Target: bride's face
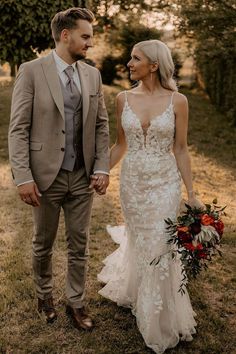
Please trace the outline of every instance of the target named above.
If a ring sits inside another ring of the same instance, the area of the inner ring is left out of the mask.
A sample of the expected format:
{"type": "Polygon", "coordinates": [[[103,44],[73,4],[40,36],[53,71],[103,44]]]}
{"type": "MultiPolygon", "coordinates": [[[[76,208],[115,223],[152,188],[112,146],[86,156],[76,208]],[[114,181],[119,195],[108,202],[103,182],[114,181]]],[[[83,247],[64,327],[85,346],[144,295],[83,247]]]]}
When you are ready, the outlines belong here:
{"type": "Polygon", "coordinates": [[[130,78],[135,81],[138,80],[142,80],[147,77],[150,76],[151,66],[151,65],[147,57],[137,48],[133,48],[133,49],[131,53],[131,60],[129,61],[127,65],[130,71],[130,78]]]}

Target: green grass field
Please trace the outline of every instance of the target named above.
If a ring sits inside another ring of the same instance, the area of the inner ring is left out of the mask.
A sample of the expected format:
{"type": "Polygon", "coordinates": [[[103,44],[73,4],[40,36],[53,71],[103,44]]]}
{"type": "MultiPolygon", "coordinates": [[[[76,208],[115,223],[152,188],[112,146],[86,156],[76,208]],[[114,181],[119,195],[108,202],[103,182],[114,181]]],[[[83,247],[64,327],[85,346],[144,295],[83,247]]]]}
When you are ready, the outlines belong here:
{"type": "MultiPolygon", "coordinates": [[[[54,297],[60,318],[52,325],[46,325],[36,310],[36,301],[31,266],[31,241],[33,229],[30,208],[21,202],[12,183],[7,152],[7,130],[9,120],[11,85],[0,86],[0,251],[0,353],[13,354],[17,353],[120,354],[143,354],[152,353],[144,344],[142,337],[137,329],[135,319],[129,310],[118,307],[113,303],[103,298],[97,293],[101,286],[95,277],[102,267],[102,259],[116,248],[105,231],[106,224],[119,224],[123,221],[119,201],[119,166],[111,172],[111,182],[107,195],[103,197],[97,196],[94,203],[91,230],[89,271],[87,285],[87,303],[96,325],[91,334],[73,329],[65,314],[65,300],[64,289],[66,266],[66,247],[62,215],[53,257],[55,285],[54,297]]],[[[197,314],[197,333],[192,343],[181,343],[175,348],[167,351],[168,354],[236,354],[236,302],[235,298],[236,288],[236,266],[235,262],[236,248],[236,188],[235,184],[236,168],[236,131],[227,122],[222,114],[217,113],[204,94],[197,91],[186,91],[190,106],[189,140],[195,188],[204,202],[210,202],[217,196],[220,205],[227,205],[227,214],[225,218],[226,230],[223,242],[223,258],[217,257],[207,272],[202,273],[198,280],[191,284],[189,290],[193,307],[197,314]]],[[[120,87],[104,87],[106,101],[110,118],[111,142],[115,140],[114,98],[120,87]]]]}

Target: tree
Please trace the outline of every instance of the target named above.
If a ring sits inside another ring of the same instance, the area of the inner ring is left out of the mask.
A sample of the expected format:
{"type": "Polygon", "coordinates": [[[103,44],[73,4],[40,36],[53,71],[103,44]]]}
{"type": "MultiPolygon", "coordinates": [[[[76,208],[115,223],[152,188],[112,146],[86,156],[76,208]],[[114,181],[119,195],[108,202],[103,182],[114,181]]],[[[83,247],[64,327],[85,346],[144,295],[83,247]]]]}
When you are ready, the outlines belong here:
{"type": "Polygon", "coordinates": [[[196,63],[205,85],[205,88],[212,101],[220,109],[227,112],[228,117],[233,118],[236,126],[236,107],[235,103],[236,87],[236,71],[235,67],[236,49],[236,8],[234,0],[188,0],[184,2],[178,0],[178,16],[179,20],[177,25],[181,33],[187,35],[195,46],[195,53],[196,63]]]}
{"type": "Polygon", "coordinates": [[[53,42],[51,35],[50,22],[55,13],[66,8],[74,6],[73,0],[44,0],[40,1],[36,0],[23,0],[19,1],[15,0],[1,0],[0,5],[1,20],[0,23],[0,60],[10,62],[12,76],[14,72],[15,65],[18,66],[23,62],[34,58],[36,55],[35,51],[40,52],[52,46],[53,42]]]}
{"type": "Polygon", "coordinates": [[[87,0],[87,6],[96,14],[96,18],[98,22],[98,26],[101,28],[116,28],[117,24],[117,19],[121,20],[121,16],[123,20],[131,15],[135,16],[140,19],[140,16],[145,13],[149,13],[151,11],[158,11],[161,9],[166,7],[166,3],[162,4],[162,0],[160,1],[132,0],[134,1],[126,0],[87,0]]]}
{"type": "Polygon", "coordinates": [[[136,18],[130,18],[128,22],[127,23],[123,23],[121,27],[117,37],[116,42],[122,49],[122,54],[120,59],[122,64],[125,66],[130,59],[131,51],[134,45],[138,42],[143,41],[149,39],[160,39],[162,32],[157,30],[153,28],[149,28],[143,25],[139,24],[138,19],[136,18]]]}

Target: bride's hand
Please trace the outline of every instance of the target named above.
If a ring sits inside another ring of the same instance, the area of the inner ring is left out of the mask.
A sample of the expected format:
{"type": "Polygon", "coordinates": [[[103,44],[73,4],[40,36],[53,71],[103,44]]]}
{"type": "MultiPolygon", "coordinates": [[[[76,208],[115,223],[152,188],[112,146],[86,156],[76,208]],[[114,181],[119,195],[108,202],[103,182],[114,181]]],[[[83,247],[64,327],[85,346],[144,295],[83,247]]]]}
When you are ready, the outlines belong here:
{"type": "Polygon", "coordinates": [[[197,199],[196,196],[190,196],[189,195],[187,204],[191,206],[192,208],[194,207],[200,209],[205,209],[205,205],[201,202],[203,201],[197,199]]]}

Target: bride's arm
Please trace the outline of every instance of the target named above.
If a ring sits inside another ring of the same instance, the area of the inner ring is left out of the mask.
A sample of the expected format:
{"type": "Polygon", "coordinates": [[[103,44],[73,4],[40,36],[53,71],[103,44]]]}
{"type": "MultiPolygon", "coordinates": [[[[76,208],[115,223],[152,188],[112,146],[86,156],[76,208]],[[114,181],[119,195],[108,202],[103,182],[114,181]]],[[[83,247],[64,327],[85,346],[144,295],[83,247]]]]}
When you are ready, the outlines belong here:
{"type": "Polygon", "coordinates": [[[176,119],[176,126],[174,148],[174,153],[177,163],[178,168],[180,172],[187,191],[188,199],[188,203],[192,206],[203,207],[202,203],[196,199],[195,193],[193,187],[192,178],[191,163],[187,143],[188,119],[188,102],[186,97],[179,93],[174,94],[174,108],[176,119]]]}
{"type": "Polygon", "coordinates": [[[116,100],[116,109],[117,129],[117,136],[115,144],[111,147],[110,156],[110,169],[111,169],[120,161],[126,150],[126,143],[124,131],[121,124],[121,117],[123,109],[125,98],[124,93],[121,93],[117,95],[116,100]]]}

